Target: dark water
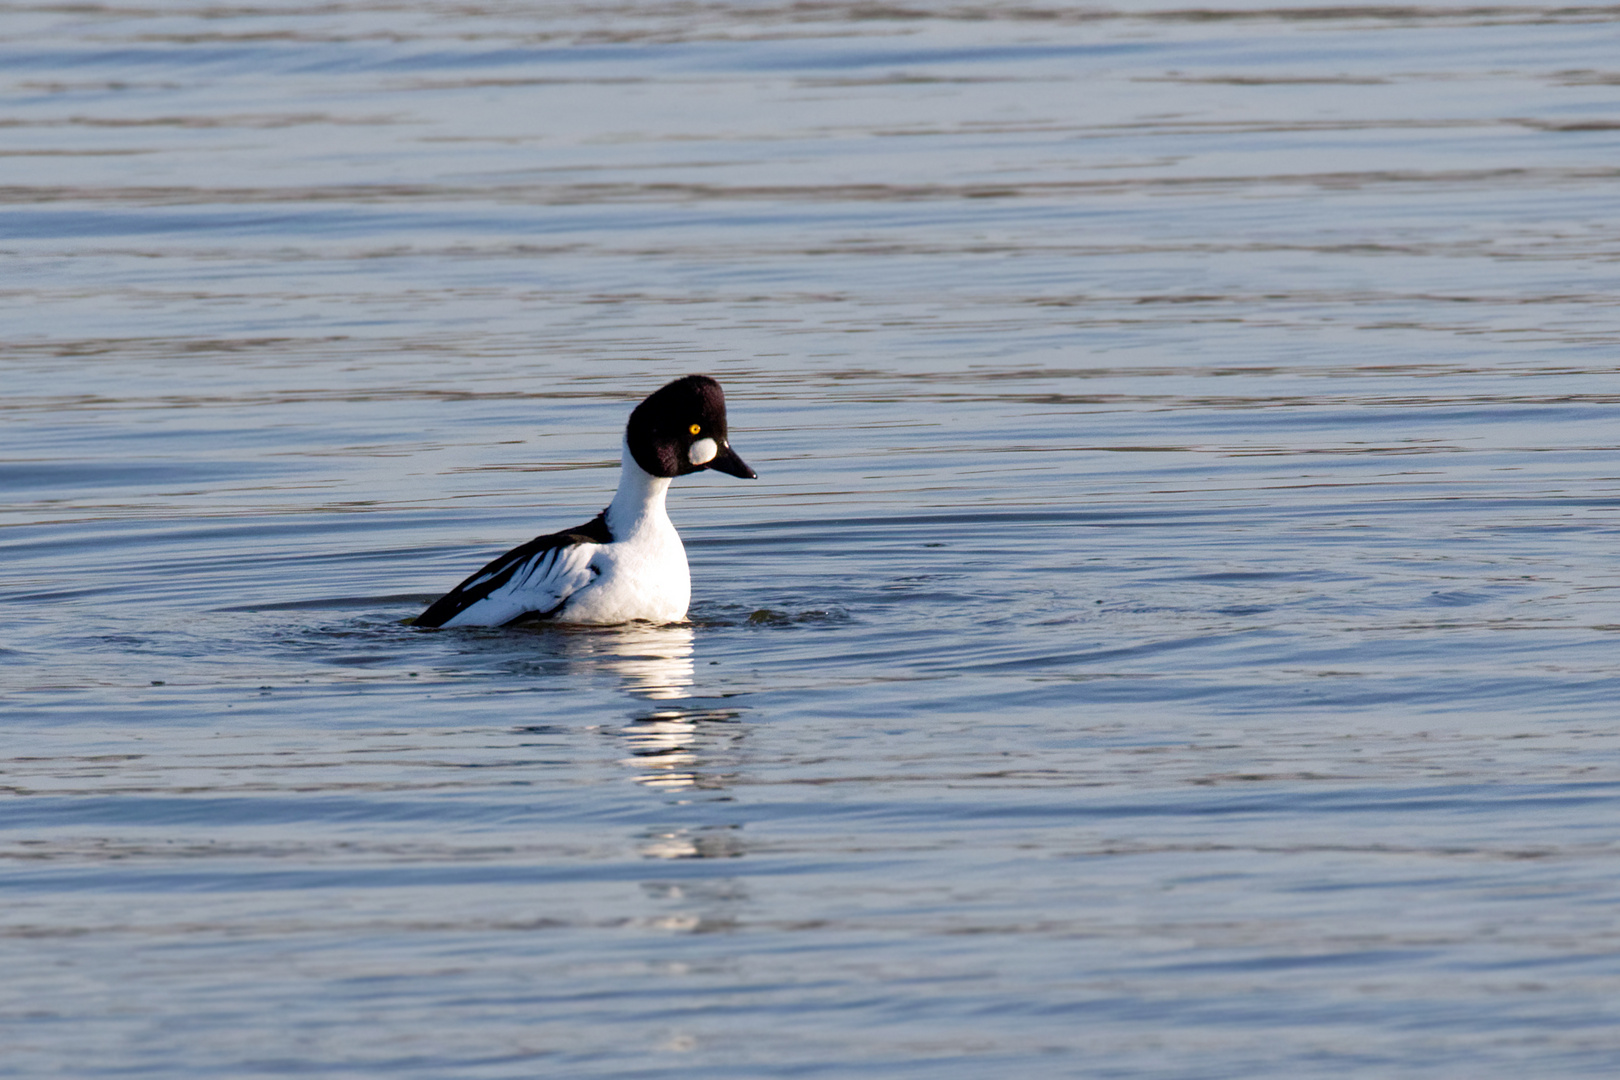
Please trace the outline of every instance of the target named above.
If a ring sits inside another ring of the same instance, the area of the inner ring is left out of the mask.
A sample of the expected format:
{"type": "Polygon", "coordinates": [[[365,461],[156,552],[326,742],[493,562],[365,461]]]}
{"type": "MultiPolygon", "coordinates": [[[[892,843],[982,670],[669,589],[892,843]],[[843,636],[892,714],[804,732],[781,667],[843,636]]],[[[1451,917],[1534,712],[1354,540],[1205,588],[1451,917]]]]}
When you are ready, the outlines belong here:
{"type": "Polygon", "coordinates": [[[138,7],[11,4],[0,16],[0,624],[0,1076],[1610,1077],[1620,1068],[1620,319],[1620,14],[1604,6],[1246,8],[322,3],[255,8],[168,3],[138,7]],[[691,626],[417,633],[400,622],[491,554],[605,505],[626,410],[665,379],[696,370],[726,382],[735,444],[762,479],[689,478],[670,499],[694,568],[691,626]]]}

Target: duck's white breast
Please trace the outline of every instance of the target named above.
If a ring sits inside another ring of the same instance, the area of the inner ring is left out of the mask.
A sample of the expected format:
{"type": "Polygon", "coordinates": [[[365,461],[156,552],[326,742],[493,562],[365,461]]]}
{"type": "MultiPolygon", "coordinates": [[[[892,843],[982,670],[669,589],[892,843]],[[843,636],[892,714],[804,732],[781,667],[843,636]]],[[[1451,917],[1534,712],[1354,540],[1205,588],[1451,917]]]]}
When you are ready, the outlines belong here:
{"type": "Polygon", "coordinates": [[[598,547],[590,562],[595,579],[572,595],[557,615],[561,621],[610,624],[638,620],[673,622],[684,620],[690,601],[690,577],[683,545],[664,507],[670,479],[650,476],[636,464],[627,444],[623,451],[620,484],[612,503],[603,513],[612,541],[598,547]]]}
{"type": "Polygon", "coordinates": [[[623,540],[599,546],[591,561],[592,570],[600,571],[591,583],[573,594],[558,614],[559,619],[570,622],[611,624],[637,620],[672,622],[684,620],[690,602],[690,577],[683,544],[666,517],[661,528],[646,528],[623,540]]]}

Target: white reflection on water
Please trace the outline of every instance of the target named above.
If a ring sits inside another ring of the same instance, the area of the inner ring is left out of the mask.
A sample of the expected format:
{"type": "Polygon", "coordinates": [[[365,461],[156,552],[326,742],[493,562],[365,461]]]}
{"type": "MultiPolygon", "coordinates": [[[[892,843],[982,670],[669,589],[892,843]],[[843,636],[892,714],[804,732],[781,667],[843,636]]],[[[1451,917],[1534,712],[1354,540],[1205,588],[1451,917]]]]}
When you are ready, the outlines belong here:
{"type": "Polygon", "coordinates": [[[683,712],[676,710],[663,710],[635,720],[622,730],[633,755],[624,764],[638,769],[635,780],[655,787],[673,789],[692,787],[697,780],[692,768],[698,760],[691,746],[697,735],[697,724],[683,712]]]}
{"type": "MultiPolygon", "coordinates": [[[[691,694],[694,683],[694,629],[689,625],[636,624],[564,635],[562,648],[578,672],[590,667],[617,675],[622,691],[644,700],[672,703],[691,694]]],[[[619,730],[631,755],[620,762],[633,770],[632,779],[654,789],[670,791],[721,786],[718,777],[703,774],[698,746],[705,723],[735,720],[737,711],[684,708],[672,705],[637,714],[619,730]]],[[[714,845],[679,831],[654,835],[642,848],[644,854],[664,858],[707,857],[714,854],[737,854],[734,850],[713,851],[714,845]]]]}
{"type": "Polygon", "coordinates": [[[736,858],[745,854],[745,848],[736,830],[729,828],[713,828],[694,830],[683,828],[677,828],[648,833],[636,849],[645,857],[663,859],[695,859],[736,858]]]}
{"type": "Polygon", "coordinates": [[[570,635],[565,639],[564,654],[573,661],[617,674],[626,692],[651,700],[669,700],[683,697],[691,690],[694,678],[694,631],[689,625],[656,625],[637,623],[603,630],[570,635]]]}
{"type": "MultiPolygon", "coordinates": [[[[739,710],[662,708],[635,717],[617,732],[625,739],[631,755],[620,762],[633,770],[632,778],[637,782],[658,790],[677,792],[689,789],[717,790],[728,786],[729,777],[719,768],[714,754],[706,752],[706,743],[713,747],[716,732],[736,721],[741,714],[739,710]]],[[[709,855],[718,853],[695,841],[683,842],[682,855],[709,855]]],[[[737,854],[727,849],[719,854],[737,854]]]]}

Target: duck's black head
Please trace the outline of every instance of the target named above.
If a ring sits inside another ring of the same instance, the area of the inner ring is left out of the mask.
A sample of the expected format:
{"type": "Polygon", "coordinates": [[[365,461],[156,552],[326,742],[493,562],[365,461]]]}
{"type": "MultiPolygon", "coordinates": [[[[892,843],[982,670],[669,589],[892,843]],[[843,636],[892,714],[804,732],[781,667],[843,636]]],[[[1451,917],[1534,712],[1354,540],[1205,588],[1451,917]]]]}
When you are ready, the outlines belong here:
{"type": "Polygon", "coordinates": [[[706,376],[692,375],[677,380],[656,391],[634,409],[627,424],[626,439],[636,464],[652,476],[671,478],[711,468],[741,478],[756,478],[757,474],[734,453],[728,442],[724,395],[718,382],[706,376]]]}

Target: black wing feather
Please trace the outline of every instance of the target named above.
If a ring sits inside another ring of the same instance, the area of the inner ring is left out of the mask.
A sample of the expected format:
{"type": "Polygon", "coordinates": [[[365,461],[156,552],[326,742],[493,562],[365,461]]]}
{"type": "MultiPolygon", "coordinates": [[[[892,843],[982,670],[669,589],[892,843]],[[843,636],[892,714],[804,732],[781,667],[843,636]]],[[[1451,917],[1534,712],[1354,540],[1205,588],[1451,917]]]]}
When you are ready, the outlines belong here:
{"type": "MultiPolygon", "coordinates": [[[[437,600],[413,621],[415,626],[437,628],[504,586],[518,569],[549,550],[554,554],[564,548],[584,543],[609,544],[613,539],[605,523],[605,511],[586,524],[567,531],[540,536],[494,559],[437,600]]],[[[529,613],[545,617],[552,612],[529,613]]]]}

